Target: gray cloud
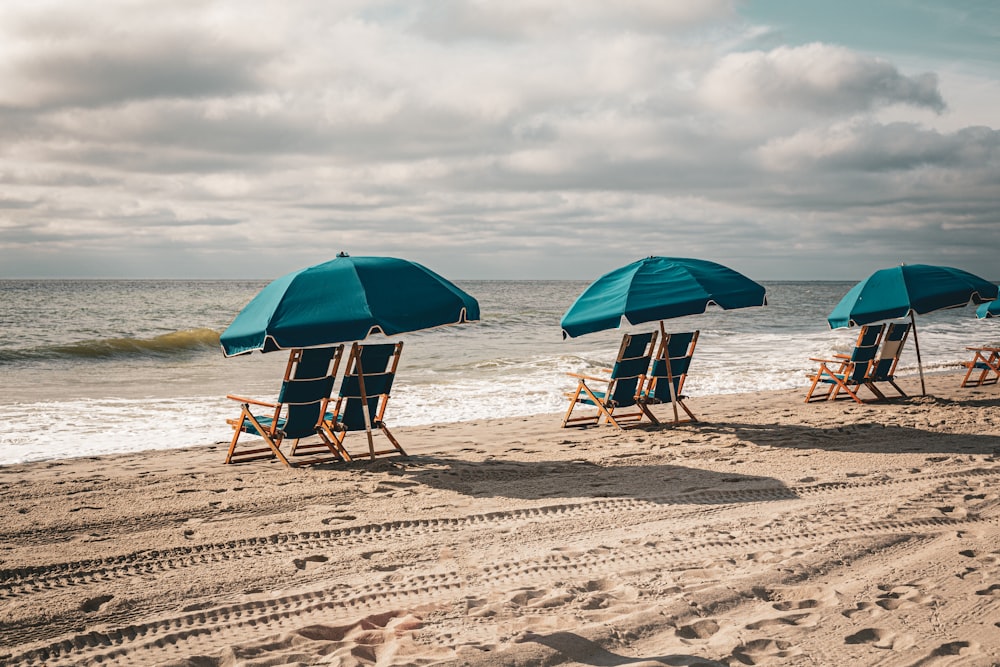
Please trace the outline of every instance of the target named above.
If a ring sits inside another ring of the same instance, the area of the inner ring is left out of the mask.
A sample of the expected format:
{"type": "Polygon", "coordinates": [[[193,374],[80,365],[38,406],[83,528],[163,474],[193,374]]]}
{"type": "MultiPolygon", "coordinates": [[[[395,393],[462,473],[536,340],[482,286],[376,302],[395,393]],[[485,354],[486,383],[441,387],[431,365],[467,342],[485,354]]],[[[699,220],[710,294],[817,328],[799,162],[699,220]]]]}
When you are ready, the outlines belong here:
{"type": "Polygon", "coordinates": [[[99,273],[266,277],[325,259],[337,252],[405,255],[454,277],[591,277],[593,273],[653,252],[730,261],[756,277],[848,277],[901,250],[927,262],[934,253],[958,253],[973,271],[993,261],[980,239],[997,225],[998,130],[981,126],[948,131],[922,124],[939,112],[953,123],[962,110],[945,106],[939,74],[908,74],[889,61],[826,44],[749,51],[758,29],[741,25],[731,3],[637,2],[623,9],[600,2],[376,2],[348,0],[335,4],[262,2],[252,13],[239,3],[121,3],[113,13],[0,11],[0,44],[8,45],[0,72],[9,82],[0,95],[0,275],[99,273]],[[826,263],[831,248],[851,247],[844,265],[826,263]],[[889,108],[902,120],[887,122],[878,115],[889,108]],[[72,246],[74,262],[59,259],[72,246]]]}
{"type": "Polygon", "coordinates": [[[701,95],[712,106],[732,111],[744,109],[800,109],[823,114],[863,111],[884,105],[903,104],[943,111],[946,105],[938,89],[938,79],[932,72],[914,76],[904,76],[892,64],[882,59],[862,55],[842,47],[815,43],[798,47],[780,47],[768,52],[757,51],[730,54],[722,58],[703,80],[701,95]]]}

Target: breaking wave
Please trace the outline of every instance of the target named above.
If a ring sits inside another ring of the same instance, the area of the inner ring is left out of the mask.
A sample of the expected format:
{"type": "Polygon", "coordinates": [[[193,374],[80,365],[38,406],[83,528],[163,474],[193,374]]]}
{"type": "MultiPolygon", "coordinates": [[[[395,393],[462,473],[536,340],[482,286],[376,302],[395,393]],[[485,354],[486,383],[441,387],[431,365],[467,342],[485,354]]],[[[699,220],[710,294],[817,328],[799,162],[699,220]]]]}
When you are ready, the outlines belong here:
{"type": "Polygon", "coordinates": [[[211,349],[218,349],[220,332],[205,328],[200,328],[173,332],[149,338],[114,338],[82,341],[73,343],[0,351],[0,362],[14,362],[26,360],[63,359],[98,359],[147,356],[154,357],[167,357],[211,349]]]}

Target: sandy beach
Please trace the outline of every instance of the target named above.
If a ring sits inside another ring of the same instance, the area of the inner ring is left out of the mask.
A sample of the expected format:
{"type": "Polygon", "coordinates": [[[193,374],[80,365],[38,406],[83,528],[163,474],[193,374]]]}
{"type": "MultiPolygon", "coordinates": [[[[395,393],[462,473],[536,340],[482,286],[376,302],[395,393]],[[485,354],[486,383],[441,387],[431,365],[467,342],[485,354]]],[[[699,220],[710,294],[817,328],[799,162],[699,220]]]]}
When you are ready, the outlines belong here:
{"type": "MultiPolygon", "coordinates": [[[[446,665],[993,665],[1000,661],[1000,387],[958,389],[960,375],[928,376],[928,396],[862,406],[849,402],[803,404],[804,389],[689,399],[701,423],[619,432],[609,427],[561,429],[558,414],[394,429],[409,457],[288,469],[275,460],[224,466],[225,443],[130,455],[54,461],[0,468],[3,519],[0,546],[0,663],[7,665],[446,665]]],[[[363,435],[351,434],[346,444],[363,450],[363,435]]],[[[917,378],[904,378],[903,389],[918,394],[917,378]]],[[[176,437],[198,441],[198,434],[179,432],[176,437]]]]}

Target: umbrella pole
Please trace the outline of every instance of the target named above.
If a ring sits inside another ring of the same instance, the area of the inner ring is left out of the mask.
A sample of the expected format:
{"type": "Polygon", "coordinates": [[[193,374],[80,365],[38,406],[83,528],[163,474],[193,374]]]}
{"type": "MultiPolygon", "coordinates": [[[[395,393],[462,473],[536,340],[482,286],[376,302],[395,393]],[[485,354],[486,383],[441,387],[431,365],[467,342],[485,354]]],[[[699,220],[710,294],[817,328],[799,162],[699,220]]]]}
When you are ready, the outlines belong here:
{"type": "Polygon", "coordinates": [[[926,396],[925,384],[920,353],[919,344],[913,310],[911,308],[910,313],[914,342],[918,363],[918,368],[921,386],[921,395],[926,396]]]}
{"type": "MultiPolygon", "coordinates": [[[[672,370],[670,366],[670,360],[669,349],[665,349],[665,361],[667,368],[667,380],[668,380],[675,425],[679,424],[679,415],[677,405],[677,400],[674,381],[673,381],[672,370]]],[[[666,338],[666,333],[664,323],[660,319],[659,324],[661,335],[661,346],[665,344],[666,338]]]]}

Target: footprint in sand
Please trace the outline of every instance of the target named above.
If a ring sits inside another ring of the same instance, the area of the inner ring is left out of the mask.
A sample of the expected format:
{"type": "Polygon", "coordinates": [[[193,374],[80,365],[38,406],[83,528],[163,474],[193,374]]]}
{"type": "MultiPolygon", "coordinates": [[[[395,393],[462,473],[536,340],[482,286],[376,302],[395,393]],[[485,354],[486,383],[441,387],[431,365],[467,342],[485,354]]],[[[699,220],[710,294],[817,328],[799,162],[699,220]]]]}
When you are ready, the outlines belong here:
{"type": "Polygon", "coordinates": [[[744,664],[751,665],[756,665],[769,658],[788,658],[800,653],[790,642],[784,640],[770,639],[756,639],[745,643],[735,648],[732,653],[733,658],[744,664]]]}
{"type": "Polygon", "coordinates": [[[877,648],[899,650],[903,650],[914,645],[914,641],[912,637],[908,635],[898,635],[892,632],[882,628],[866,628],[845,638],[845,644],[869,644],[877,648]]]}
{"type": "Polygon", "coordinates": [[[918,605],[928,605],[933,603],[934,598],[921,592],[916,586],[906,585],[891,587],[885,585],[878,587],[885,592],[876,601],[877,605],[889,611],[895,611],[900,609],[918,605]]]}
{"type": "Polygon", "coordinates": [[[885,613],[880,607],[869,601],[857,602],[856,608],[844,610],[841,614],[848,618],[852,618],[857,615],[875,617],[885,613]]]}
{"type": "Polygon", "coordinates": [[[322,555],[312,555],[299,559],[293,559],[293,565],[299,570],[305,570],[318,564],[326,563],[330,559],[322,555]]]}
{"type": "Polygon", "coordinates": [[[80,609],[85,612],[91,613],[97,611],[106,603],[115,597],[111,595],[102,595],[97,597],[91,598],[86,600],[81,604],[80,609]]]}
{"type": "Polygon", "coordinates": [[[773,608],[779,611],[789,611],[805,609],[812,609],[820,606],[820,601],[813,599],[806,599],[802,600],[793,600],[776,602],[772,604],[773,608]]]}
{"type": "Polygon", "coordinates": [[[718,623],[711,619],[703,619],[687,625],[681,626],[676,629],[676,635],[684,639],[693,640],[699,639],[703,640],[711,637],[719,631],[720,627],[718,623]]]}
{"type": "Polygon", "coordinates": [[[982,653],[979,643],[974,642],[964,641],[955,641],[943,644],[937,648],[931,653],[931,657],[952,656],[969,656],[978,655],[982,653]]]}
{"type": "Polygon", "coordinates": [[[968,511],[965,507],[947,506],[943,506],[936,509],[947,517],[954,519],[965,519],[968,515],[968,511]]]}
{"type": "Polygon", "coordinates": [[[775,626],[794,626],[803,627],[815,625],[817,615],[809,613],[804,613],[764,619],[744,625],[747,630],[759,630],[775,626]]]}
{"type": "Polygon", "coordinates": [[[982,596],[1000,596],[1000,584],[991,584],[988,588],[976,591],[976,594],[982,596]]]}

